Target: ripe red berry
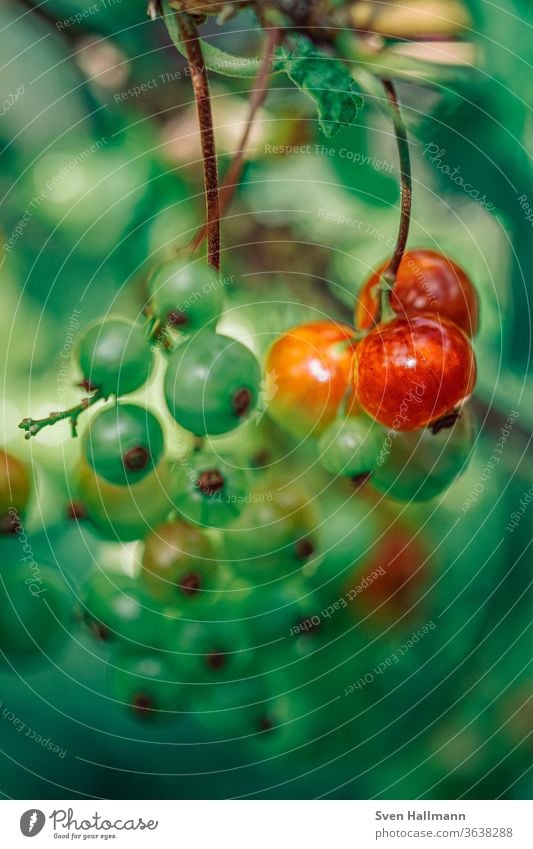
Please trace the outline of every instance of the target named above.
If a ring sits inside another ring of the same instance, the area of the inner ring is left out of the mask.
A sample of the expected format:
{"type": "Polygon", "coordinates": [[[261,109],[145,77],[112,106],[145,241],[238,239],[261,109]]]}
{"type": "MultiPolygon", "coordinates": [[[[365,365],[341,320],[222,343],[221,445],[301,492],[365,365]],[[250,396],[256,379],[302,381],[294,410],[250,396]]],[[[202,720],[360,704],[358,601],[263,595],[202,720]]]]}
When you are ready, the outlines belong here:
{"type": "Polygon", "coordinates": [[[349,387],[353,355],[353,330],[347,325],[324,320],[300,325],[289,330],[275,341],[268,353],[266,365],[267,395],[270,399],[269,413],[282,428],[299,439],[309,435],[318,436],[332,422],[349,387]]]}
{"type": "Polygon", "coordinates": [[[469,397],[475,384],[476,368],[473,350],[465,334],[455,325],[426,314],[405,319],[399,318],[374,328],[359,345],[355,353],[354,376],[354,388],[359,403],[368,414],[385,426],[401,431],[415,430],[437,420],[451,411],[469,397]]]}
{"type": "Polygon", "coordinates": [[[414,528],[394,522],[388,529],[374,549],[367,563],[362,570],[355,570],[346,585],[347,594],[350,599],[349,610],[353,617],[368,624],[380,627],[384,624],[408,624],[414,615],[420,614],[420,608],[428,580],[429,557],[422,540],[414,528]]]}
{"type": "MultiPolygon", "coordinates": [[[[478,296],[470,278],[460,266],[442,254],[429,250],[413,250],[405,253],[398,271],[391,298],[391,307],[400,317],[424,312],[435,314],[456,324],[472,337],[478,329],[478,296]]],[[[356,326],[362,329],[371,328],[378,313],[380,275],[389,263],[385,263],[372,274],[363,286],[356,302],[355,313],[356,326]]]]}

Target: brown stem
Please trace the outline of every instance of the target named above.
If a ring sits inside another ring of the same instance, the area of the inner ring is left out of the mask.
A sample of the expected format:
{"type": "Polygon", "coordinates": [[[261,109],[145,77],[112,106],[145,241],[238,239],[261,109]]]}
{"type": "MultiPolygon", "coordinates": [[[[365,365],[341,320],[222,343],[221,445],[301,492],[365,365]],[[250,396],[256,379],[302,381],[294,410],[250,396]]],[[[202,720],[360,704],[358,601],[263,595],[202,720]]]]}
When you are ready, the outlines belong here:
{"type": "Polygon", "coordinates": [[[412,183],[409,145],[406,128],[404,124],[396,91],[393,83],[389,80],[383,79],[382,83],[391,107],[399,157],[401,180],[401,208],[399,229],[394,253],[387,267],[382,274],[382,280],[380,306],[378,321],[395,316],[390,306],[390,297],[405,250],[409,232],[412,207],[412,183]]]}
{"type": "Polygon", "coordinates": [[[218,173],[217,160],[208,76],[196,25],[191,17],[185,13],[177,12],[177,20],[181,37],[186,50],[197,108],[204,166],[204,178],[206,205],[206,229],[208,240],[208,261],[218,271],[220,267],[220,219],[218,173]]]}
{"type": "Polygon", "coordinates": [[[26,431],[25,438],[29,439],[33,436],[37,435],[43,428],[54,425],[59,421],[70,419],[72,436],[77,437],[77,422],[80,415],[82,413],[103,397],[100,390],[95,390],[94,393],[84,399],[76,405],[64,411],[52,412],[45,418],[36,420],[31,418],[24,418],[17,427],[26,431]]]}
{"type": "MultiPolygon", "coordinates": [[[[243,134],[241,138],[237,152],[230,165],[222,183],[220,191],[220,214],[223,218],[230,207],[240,180],[244,164],[246,150],[253,125],[258,112],[264,103],[268,93],[268,80],[271,68],[272,59],[275,48],[279,42],[280,32],[276,27],[268,30],[266,43],[259,70],[250,97],[248,115],[243,134]]],[[[207,228],[204,224],[193,238],[189,246],[190,252],[195,253],[201,245],[207,234],[207,228]]]]}

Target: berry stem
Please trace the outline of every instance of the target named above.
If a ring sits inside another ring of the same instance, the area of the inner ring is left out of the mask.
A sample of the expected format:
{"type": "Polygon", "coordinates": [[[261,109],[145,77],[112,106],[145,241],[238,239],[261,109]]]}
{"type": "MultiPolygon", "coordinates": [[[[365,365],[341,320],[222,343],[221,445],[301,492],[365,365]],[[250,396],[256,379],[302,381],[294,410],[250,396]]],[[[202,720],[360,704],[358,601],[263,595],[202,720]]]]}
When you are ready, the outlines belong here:
{"type": "Polygon", "coordinates": [[[97,389],[90,395],[83,399],[76,405],[66,410],[53,412],[49,413],[48,417],[41,419],[24,418],[18,425],[19,428],[26,431],[25,439],[29,439],[37,434],[47,426],[51,426],[62,420],[70,419],[72,436],[77,438],[77,424],[79,416],[91,406],[102,398],[101,390],[97,389]]]}
{"type": "Polygon", "coordinates": [[[197,108],[203,157],[206,207],[206,229],[208,241],[208,262],[218,271],[220,267],[220,216],[217,156],[214,132],[208,76],[197,28],[192,17],[183,12],[177,12],[176,16],[181,38],[185,46],[197,108]]]}
{"type": "MultiPolygon", "coordinates": [[[[247,146],[252,128],[258,112],[266,100],[269,91],[268,80],[271,70],[273,55],[280,38],[280,30],[272,27],[268,32],[260,67],[250,96],[248,116],[238,149],[224,177],[220,190],[220,216],[224,217],[231,205],[242,174],[247,146]]],[[[205,224],[194,236],[189,246],[192,253],[196,252],[201,245],[207,234],[207,228],[205,224]]]]}
{"type": "Polygon", "coordinates": [[[394,84],[389,79],[383,79],[382,84],[390,104],[399,157],[401,181],[401,208],[399,229],[395,249],[392,257],[382,276],[379,313],[377,317],[377,323],[395,318],[395,314],[390,305],[391,294],[406,247],[410,226],[412,206],[412,183],[410,153],[407,132],[402,116],[399,101],[394,84]]]}

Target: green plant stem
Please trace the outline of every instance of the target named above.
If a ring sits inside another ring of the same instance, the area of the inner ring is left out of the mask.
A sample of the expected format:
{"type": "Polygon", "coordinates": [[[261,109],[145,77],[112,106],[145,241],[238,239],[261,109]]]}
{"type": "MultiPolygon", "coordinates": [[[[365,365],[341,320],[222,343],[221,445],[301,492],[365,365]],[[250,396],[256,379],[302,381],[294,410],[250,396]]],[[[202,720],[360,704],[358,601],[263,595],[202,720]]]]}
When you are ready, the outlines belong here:
{"type": "Polygon", "coordinates": [[[218,271],[220,267],[220,221],[218,167],[207,69],[204,61],[202,49],[196,25],[193,19],[185,13],[177,12],[176,17],[182,42],[186,51],[197,108],[204,168],[204,181],[206,205],[206,227],[208,243],[208,262],[218,271]]]}
{"type": "Polygon", "coordinates": [[[100,390],[96,390],[93,394],[89,395],[76,405],[64,411],[51,412],[48,416],[42,419],[25,418],[18,425],[19,428],[26,431],[25,438],[28,439],[36,435],[47,426],[51,426],[62,420],[69,419],[71,424],[71,432],[73,437],[77,437],[77,423],[80,415],[103,397],[100,390]]]}
{"type": "Polygon", "coordinates": [[[407,134],[394,84],[389,80],[381,80],[391,108],[393,124],[395,133],[399,157],[401,186],[400,221],[396,245],[391,259],[387,267],[382,274],[382,278],[380,286],[380,301],[377,322],[390,320],[395,314],[390,305],[390,297],[405,250],[409,232],[412,208],[412,182],[409,144],[407,134]]]}

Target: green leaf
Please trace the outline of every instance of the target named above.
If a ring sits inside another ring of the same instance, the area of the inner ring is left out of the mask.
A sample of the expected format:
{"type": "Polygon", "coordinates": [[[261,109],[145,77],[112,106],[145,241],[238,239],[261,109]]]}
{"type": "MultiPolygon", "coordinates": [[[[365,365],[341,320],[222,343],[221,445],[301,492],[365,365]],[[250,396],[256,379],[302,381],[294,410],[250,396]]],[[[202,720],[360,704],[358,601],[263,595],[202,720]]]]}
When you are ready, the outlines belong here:
{"type": "MultiPolygon", "coordinates": [[[[236,78],[254,78],[258,73],[261,63],[261,57],[244,57],[231,54],[211,44],[203,39],[199,39],[206,67],[209,71],[218,73],[224,76],[236,78]]],[[[177,12],[169,4],[168,0],[163,1],[163,18],[170,36],[177,49],[183,56],[187,56],[185,48],[181,39],[177,19],[177,12]]],[[[284,58],[280,56],[274,58],[271,73],[278,73],[284,69],[284,58]]]]}
{"type": "Polygon", "coordinates": [[[363,104],[363,100],[348,70],[342,61],[319,52],[305,37],[295,37],[291,39],[292,52],[285,51],[284,69],[291,80],[309,97],[313,100],[317,108],[319,121],[322,131],[330,139],[344,126],[352,124],[363,104]]]}

